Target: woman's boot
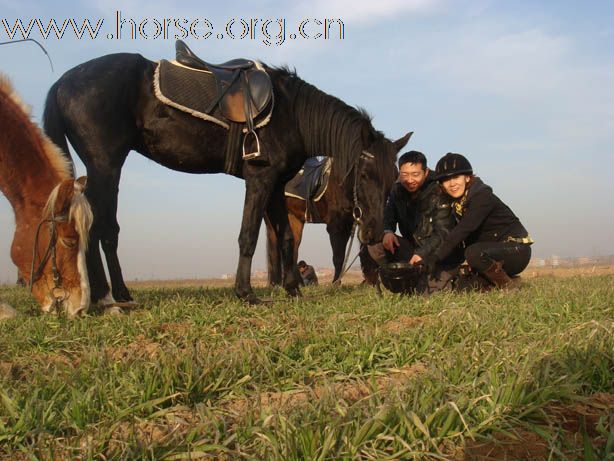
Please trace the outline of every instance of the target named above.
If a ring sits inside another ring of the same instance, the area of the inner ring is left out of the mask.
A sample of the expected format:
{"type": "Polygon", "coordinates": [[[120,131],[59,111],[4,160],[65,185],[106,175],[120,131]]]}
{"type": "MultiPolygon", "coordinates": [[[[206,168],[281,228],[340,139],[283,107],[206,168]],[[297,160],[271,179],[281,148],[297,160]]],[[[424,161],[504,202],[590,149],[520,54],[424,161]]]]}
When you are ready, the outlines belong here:
{"type": "Polygon", "coordinates": [[[512,280],[504,270],[502,266],[502,263],[498,261],[494,261],[490,267],[481,273],[485,277],[498,288],[504,288],[508,287],[512,284],[512,280]]]}

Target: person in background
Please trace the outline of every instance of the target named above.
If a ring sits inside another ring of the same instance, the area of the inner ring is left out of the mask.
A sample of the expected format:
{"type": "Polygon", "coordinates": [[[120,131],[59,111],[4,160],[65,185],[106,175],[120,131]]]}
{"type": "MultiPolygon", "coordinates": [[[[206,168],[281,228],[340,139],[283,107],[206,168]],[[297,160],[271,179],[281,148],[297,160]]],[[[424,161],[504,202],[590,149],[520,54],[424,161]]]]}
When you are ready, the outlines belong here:
{"type": "Polygon", "coordinates": [[[298,267],[304,286],[314,285],[318,285],[318,280],[317,275],[313,266],[309,265],[303,260],[298,262],[298,267]]]}

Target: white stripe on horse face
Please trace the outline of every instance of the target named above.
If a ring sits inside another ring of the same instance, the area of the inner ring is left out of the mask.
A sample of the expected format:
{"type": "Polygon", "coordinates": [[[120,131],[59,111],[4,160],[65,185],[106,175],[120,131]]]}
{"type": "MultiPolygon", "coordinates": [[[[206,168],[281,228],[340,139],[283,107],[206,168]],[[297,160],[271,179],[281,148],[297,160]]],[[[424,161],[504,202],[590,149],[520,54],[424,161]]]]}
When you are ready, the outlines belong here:
{"type": "Polygon", "coordinates": [[[89,280],[86,261],[85,249],[83,245],[80,245],[79,252],[77,259],[78,272],[80,277],[81,295],[81,300],[79,308],[79,312],[87,312],[90,304],[90,289],[89,280]]]}

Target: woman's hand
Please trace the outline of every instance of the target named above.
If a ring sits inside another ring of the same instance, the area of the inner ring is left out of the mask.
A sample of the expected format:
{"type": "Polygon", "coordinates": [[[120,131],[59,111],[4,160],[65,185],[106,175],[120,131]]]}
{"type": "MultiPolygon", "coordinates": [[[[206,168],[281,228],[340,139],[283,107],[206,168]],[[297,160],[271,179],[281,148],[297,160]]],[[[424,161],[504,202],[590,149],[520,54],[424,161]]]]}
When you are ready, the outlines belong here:
{"type": "Polygon", "coordinates": [[[410,264],[415,265],[422,264],[423,262],[423,258],[420,256],[416,254],[414,254],[409,261],[410,264]]]}

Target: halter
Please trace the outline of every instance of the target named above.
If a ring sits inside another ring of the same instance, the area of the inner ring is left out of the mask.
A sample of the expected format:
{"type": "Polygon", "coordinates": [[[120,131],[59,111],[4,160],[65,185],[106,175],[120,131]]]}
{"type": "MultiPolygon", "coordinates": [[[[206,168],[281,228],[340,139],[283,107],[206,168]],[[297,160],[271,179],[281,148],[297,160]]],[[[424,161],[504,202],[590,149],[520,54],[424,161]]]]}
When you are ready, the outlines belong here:
{"type": "Polygon", "coordinates": [[[35,236],[30,275],[30,285],[29,283],[30,292],[32,292],[35,281],[39,279],[42,273],[43,269],[50,257],[51,259],[54,287],[50,289],[50,294],[53,301],[53,307],[59,314],[62,302],[69,296],[67,290],[61,286],[61,275],[57,267],[56,252],[57,237],[56,222],[65,222],[69,220],[67,215],[56,216],[51,209],[51,217],[43,220],[39,224],[35,236]],[[34,269],[36,256],[38,253],[38,243],[40,231],[44,223],[49,223],[51,228],[50,231],[50,240],[44,255],[36,271],[34,269]]]}
{"type": "MultiPolygon", "coordinates": [[[[372,159],[376,157],[371,153],[363,149],[354,167],[355,173],[354,177],[353,192],[353,211],[352,209],[353,222],[350,239],[344,260],[341,272],[338,280],[341,281],[342,278],[354,263],[360,252],[357,254],[348,266],[347,263],[351,250],[357,227],[361,227],[362,225],[363,210],[358,199],[358,184],[361,171],[361,165],[360,160],[364,157],[368,159],[372,159]]],[[[358,237],[360,242],[360,231],[358,237]]]]}

